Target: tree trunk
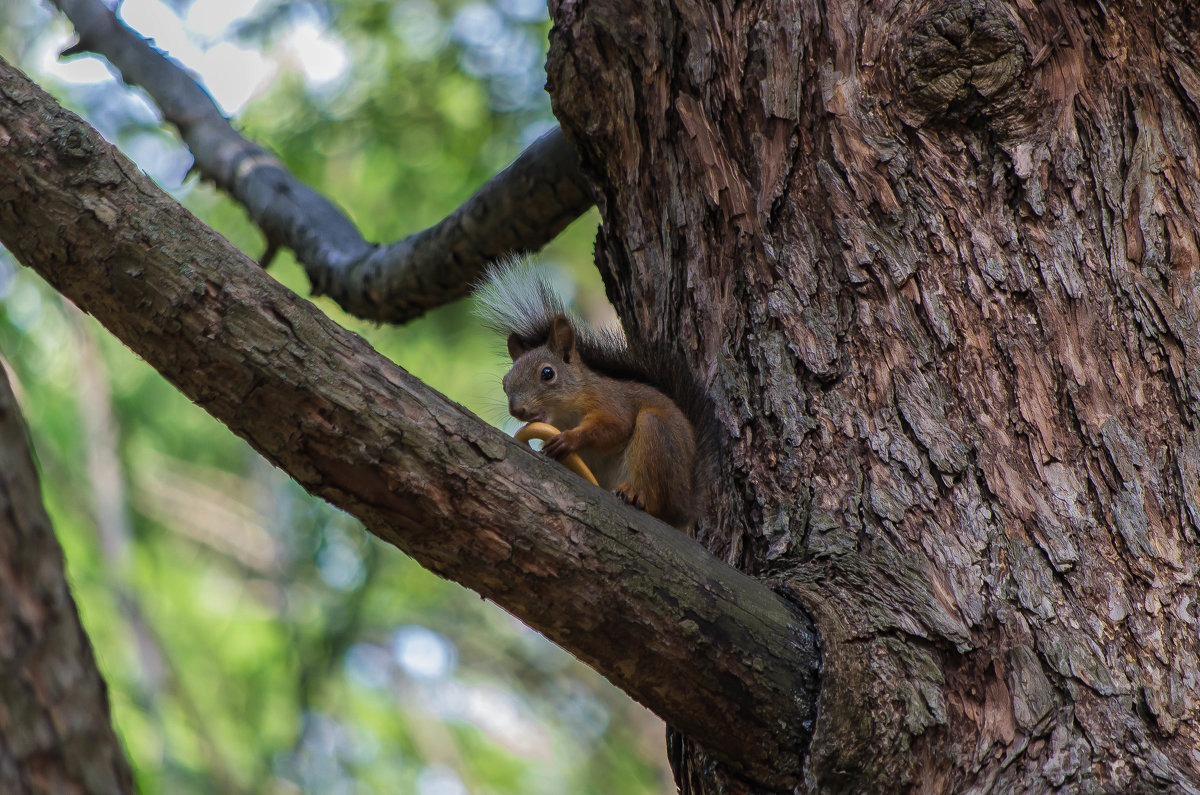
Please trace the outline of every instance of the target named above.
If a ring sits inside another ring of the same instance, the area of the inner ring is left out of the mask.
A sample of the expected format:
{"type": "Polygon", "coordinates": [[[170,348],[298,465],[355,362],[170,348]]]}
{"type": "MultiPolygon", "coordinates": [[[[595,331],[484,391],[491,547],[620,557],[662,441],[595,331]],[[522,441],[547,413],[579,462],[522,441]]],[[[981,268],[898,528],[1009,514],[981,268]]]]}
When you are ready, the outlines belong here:
{"type": "MultiPolygon", "coordinates": [[[[966,790],[1200,791],[1200,598],[1196,580],[1200,506],[1200,339],[1197,335],[1200,183],[1200,20],[1185,2],[1145,5],[977,0],[905,5],[834,2],[596,3],[556,0],[548,70],[555,111],[595,184],[603,222],[596,251],[611,296],[629,331],[673,348],[707,378],[729,440],[702,539],[713,552],[792,593],[817,619],[825,654],[816,728],[806,765],[807,787],[827,791],[966,790]]],[[[682,739],[672,754],[684,792],[746,790],[682,739]]]]}
{"type": "Polygon", "coordinates": [[[134,792],[132,777],[119,741],[112,730],[106,690],[68,589],[61,552],[41,502],[40,490],[23,423],[4,368],[0,362],[0,792],[13,794],[78,792],[102,795],[134,792]]]}

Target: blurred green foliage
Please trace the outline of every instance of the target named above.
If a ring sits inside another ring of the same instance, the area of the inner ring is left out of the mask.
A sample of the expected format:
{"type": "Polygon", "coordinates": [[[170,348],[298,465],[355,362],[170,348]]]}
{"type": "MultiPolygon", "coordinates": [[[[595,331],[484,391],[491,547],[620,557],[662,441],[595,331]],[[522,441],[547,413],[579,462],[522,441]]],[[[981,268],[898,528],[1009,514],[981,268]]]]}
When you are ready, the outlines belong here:
{"type": "MultiPolygon", "coordinates": [[[[114,715],[144,793],[651,793],[667,789],[661,724],[601,678],[490,603],[431,574],[367,534],[350,518],[306,494],[0,249],[0,351],[13,369],[36,445],[48,508],[65,551],[73,590],[111,693],[114,715]]],[[[122,13],[162,46],[176,24],[199,57],[219,66],[225,53],[262,65],[257,92],[234,121],[252,138],[276,151],[295,173],[344,207],[369,238],[387,243],[437,221],[553,123],[541,84],[547,22],[542,3],[350,0],[207,4],[242,8],[216,29],[203,24],[203,3],[126,0],[122,13]]],[[[60,65],[52,56],[69,41],[70,26],[33,0],[20,0],[0,7],[0,52],[100,129],[197,214],[253,257],[265,246],[239,207],[194,178],[183,179],[190,159],[145,100],[91,63],[60,65]]],[[[495,423],[504,421],[502,344],[479,328],[465,303],[444,308],[402,328],[378,327],[347,317],[328,301],[320,307],[420,378],[495,423]]],[[[590,214],[567,230],[542,257],[585,314],[604,303],[589,261],[596,218],[590,214]]],[[[304,273],[285,252],[271,273],[298,293],[308,291],[304,273]]]]}

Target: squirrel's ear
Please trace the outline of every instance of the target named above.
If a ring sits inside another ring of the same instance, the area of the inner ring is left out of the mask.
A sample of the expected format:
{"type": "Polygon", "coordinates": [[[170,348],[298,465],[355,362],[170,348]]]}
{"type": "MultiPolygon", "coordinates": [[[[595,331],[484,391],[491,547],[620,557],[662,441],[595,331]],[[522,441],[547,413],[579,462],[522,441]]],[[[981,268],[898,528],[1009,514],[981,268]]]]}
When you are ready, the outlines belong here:
{"type": "Polygon", "coordinates": [[[510,358],[514,361],[527,351],[519,336],[515,333],[511,333],[507,339],[507,347],[510,358]]]}
{"type": "Polygon", "coordinates": [[[569,321],[564,315],[558,315],[551,322],[550,334],[546,344],[547,348],[565,362],[570,363],[576,356],[576,339],[574,330],[569,321]]]}

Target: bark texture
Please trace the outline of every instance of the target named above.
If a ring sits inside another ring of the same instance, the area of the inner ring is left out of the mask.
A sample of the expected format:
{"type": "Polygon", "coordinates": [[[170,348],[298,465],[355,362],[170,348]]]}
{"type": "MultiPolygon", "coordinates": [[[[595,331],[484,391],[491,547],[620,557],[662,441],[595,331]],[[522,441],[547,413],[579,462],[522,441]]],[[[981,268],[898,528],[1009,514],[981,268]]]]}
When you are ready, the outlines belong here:
{"type": "Polygon", "coordinates": [[[26,793],[113,795],[134,792],[132,776],[121,745],[112,728],[106,689],[68,589],[61,550],[42,504],[40,488],[24,425],[4,367],[0,365],[0,792],[22,795],[26,793]]]}
{"type": "MultiPolygon", "coordinates": [[[[1200,436],[1195,428],[1200,399],[1200,238],[1200,20],[1192,4],[949,0],[911,4],[808,0],[706,3],[551,0],[550,89],[557,115],[596,184],[603,223],[596,249],[609,291],[630,332],[676,349],[709,383],[731,443],[702,540],[726,560],[789,588],[816,619],[827,656],[805,783],[813,791],[1200,791],[1200,436]]],[[[717,793],[745,788],[678,737],[671,755],[685,793],[717,793]]]]}
{"type": "Polygon", "coordinates": [[[101,0],[53,0],[76,27],[80,40],[68,53],[95,52],[107,58],[129,84],[143,87],[158,105],[167,121],[175,125],[194,157],[196,170],[243,205],[273,247],[290,246],[302,263],[317,295],[328,295],[347,312],[366,319],[402,323],[467,294],[490,261],[507,254],[537,251],[594,204],[574,150],[556,128],[530,145],[509,167],[494,177],[443,221],[385,247],[367,243],[351,220],[329,200],[295,178],[276,157],[239,135],[195,78],[122,23],[101,0]]]}
{"type": "Polygon", "coordinates": [[[171,199],[89,127],[0,60],[0,238],[13,254],[114,333],[187,395],[313,492],[361,519],[367,528],[434,571],[492,599],[586,662],[673,725],[686,730],[751,778],[779,787],[796,782],[807,732],[793,730],[813,717],[817,653],[809,622],[785,598],[710,555],[692,540],[519,445],[415,379],[279,284],[171,199]]]}

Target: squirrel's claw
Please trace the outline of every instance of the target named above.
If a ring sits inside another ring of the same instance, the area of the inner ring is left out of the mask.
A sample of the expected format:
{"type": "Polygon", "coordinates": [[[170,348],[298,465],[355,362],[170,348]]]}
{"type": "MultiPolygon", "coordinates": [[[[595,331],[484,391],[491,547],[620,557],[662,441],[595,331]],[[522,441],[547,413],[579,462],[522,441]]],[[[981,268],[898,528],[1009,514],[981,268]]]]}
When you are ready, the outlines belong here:
{"type": "Polygon", "coordinates": [[[544,441],[542,448],[542,452],[556,460],[560,459],[573,451],[567,441],[565,433],[560,433],[544,441]]]}
{"type": "Polygon", "coordinates": [[[614,489],[613,494],[617,496],[629,505],[639,509],[644,510],[644,503],[640,493],[636,491],[630,482],[623,482],[614,489]]]}

